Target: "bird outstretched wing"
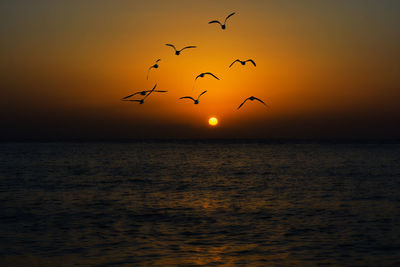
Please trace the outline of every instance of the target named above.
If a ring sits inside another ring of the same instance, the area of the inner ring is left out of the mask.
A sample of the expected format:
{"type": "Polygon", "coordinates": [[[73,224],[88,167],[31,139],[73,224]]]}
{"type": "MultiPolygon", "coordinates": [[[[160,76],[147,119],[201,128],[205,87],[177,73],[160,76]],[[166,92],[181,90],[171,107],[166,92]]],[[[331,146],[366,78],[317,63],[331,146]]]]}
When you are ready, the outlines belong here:
{"type": "Polygon", "coordinates": [[[237,110],[240,109],[249,98],[246,98],[239,106],[237,109],[237,110]]]}
{"type": "Polygon", "coordinates": [[[209,72],[203,74],[207,74],[212,76],[218,80],[220,80],[218,77],[213,74],[209,72]]]}
{"type": "Polygon", "coordinates": [[[183,48],[179,51],[181,51],[185,49],[192,48],[196,48],[196,46],[187,46],[183,48]]]}
{"type": "Polygon", "coordinates": [[[141,102],[141,100],[132,100],[128,99],[126,100],[122,100],[124,101],[137,102],[141,102]]]}
{"type": "Polygon", "coordinates": [[[221,25],[222,25],[221,22],[217,21],[219,20],[214,20],[209,22],[208,23],[208,24],[217,23],[221,25]]]}
{"type": "Polygon", "coordinates": [[[161,62],[161,59],[157,59],[156,62],[157,64],[160,60],[161,62]]]}
{"type": "Polygon", "coordinates": [[[199,99],[203,94],[207,92],[207,90],[204,91],[199,95],[197,99],[199,99]]]}
{"type": "Polygon", "coordinates": [[[229,68],[236,62],[240,62],[239,58],[238,60],[237,58],[235,61],[230,64],[229,68]]]}
{"type": "Polygon", "coordinates": [[[140,94],[142,92],[136,92],[132,94],[122,98],[121,100],[124,100],[133,96],[137,94],[140,94]]]}
{"type": "Polygon", "coordinates": [[[171,47],[176,51],[176,47],[174,45],[170,44],[166,44],[166,46],[170,46],[171,47]]]}
{"type": "Polygon", "coordinates": [[[260,102],[266,106],[268,106],[264,103],[265,102],[260,99],[255,97],[254,97],[253,96],[253,100],[256,100],[260,102]]]}
{"type": "Polygon", "coordinates": [[[248,60],[245,61],[247,62],[251,62],[255,67],[256,65],[256,64],[252,59],[248,59],[248,60]]]}
{"type": "Polygon", "coordinates": [[[165,93],[163,92],[167,92],[169,91],[161,90],[154,90],[154,92],[160,92],[165,93]]]}
{"type": "Polygon", "coordinates": [[[195,103],[195,99],[193,99],[193,98],[189,96],[184,96],[186,97],[182,97],[178,99],[190,99],[194,101],[195,103]]]}
{"type": "Polygon", "coordinates": [[[224,22],[225,24],[226,22],[229,18],[235,14],[235,12],[232,13],[226,17],[225,21],[224,22]]]}
{"type": "Polygon", "coordinates": [[[152,68],[154,68],[154,64],[153,66],[149,67],[147,74],[147,81],[149,77],[149,73],[152,68]]]}
{"type": "Polygon", "coordinates": [[[149,91],[149,93],[142,99],[144,100],[154,91],[157,86],[157,84],[154,84],[156,85],[152,88],[153,89],[149,91]]]}

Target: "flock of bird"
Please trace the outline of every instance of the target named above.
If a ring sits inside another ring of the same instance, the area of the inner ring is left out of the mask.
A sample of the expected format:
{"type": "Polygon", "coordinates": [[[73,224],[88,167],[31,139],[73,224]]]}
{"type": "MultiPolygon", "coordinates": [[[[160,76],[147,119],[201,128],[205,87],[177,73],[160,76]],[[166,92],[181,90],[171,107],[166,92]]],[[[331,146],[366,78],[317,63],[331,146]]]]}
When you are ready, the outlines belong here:
{"type": "MultiPolygon", "coordinates": [[[[137,102],[142,105],[146,99],[154,92],[163,93],[168,92],[164,90],[155,90],[157,86],[156,83],[151,90],[139,91],[124,97],[120,100],[124,101],[137,102]],[[145,96],[141,99],[129,99],[134,96],[139,95],[145,96]]],[[[166,46],[173,47],[175,55],[179,56],[183,50],[197,48],[197,46],[188,46],[184,47],[179,50],[172,44],[166,44],[166,46]]],[[[223,24],[217,20],[210,21],[209,24],[213,24],[216,23],[220,25],[222,30],[226,30],[226,23],[229,18],[235,14],[235,11],[226,17],[223,24]]],[[[256,63],[252,59],[244,60],[237,59],[229,65],[229,69],[238,61],[241,65],[245,65],[248,61],[256,67],[256,63]]],[[[241,108],[248,100],[253,101],[255,100],[267,106],[262,100],[254,96],[250,96],[243,101],[238,107],[237,110],[241,108]]],[[[218,80],[221,80],[217,76],[210,72],[205,72],[195,76],[195,83],[198,78],[202,78],[208,75],[218,80]]],[[[195,100],[193,97],[189,96],[180,97],[179,99],[188,99],[192,100],[195,104],[199,104],[199,98],[208,91],[203,91],[195,100]]],[[[162,59],[157,59],[154,64],[148,69],[147,76],[147,80],[149,77],[150,70],[159,68],[159,63],[162,59]]],[[[195,84],[194,82],[192,90],[193,90],[195,84]]]]}

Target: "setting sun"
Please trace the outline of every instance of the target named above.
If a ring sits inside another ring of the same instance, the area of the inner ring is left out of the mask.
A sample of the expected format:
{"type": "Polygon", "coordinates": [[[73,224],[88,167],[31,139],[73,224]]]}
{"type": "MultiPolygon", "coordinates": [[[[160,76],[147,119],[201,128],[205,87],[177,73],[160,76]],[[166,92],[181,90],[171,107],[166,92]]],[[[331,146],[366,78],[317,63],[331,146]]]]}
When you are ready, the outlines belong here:
{"type": "Polygon", "coordinates": [[[215,126],[218,124],[218,119],[215,117],[211,117],[208,122],[210,124],[208,125],[215,126]]]}

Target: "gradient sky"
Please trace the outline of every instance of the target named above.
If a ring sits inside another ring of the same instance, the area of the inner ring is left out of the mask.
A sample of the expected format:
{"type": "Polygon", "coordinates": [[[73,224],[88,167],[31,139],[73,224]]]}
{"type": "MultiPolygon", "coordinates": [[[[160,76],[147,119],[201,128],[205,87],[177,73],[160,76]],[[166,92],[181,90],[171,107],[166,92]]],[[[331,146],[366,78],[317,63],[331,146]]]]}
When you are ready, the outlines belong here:
{"type": "Polygon", "coordinates": [[[325,1],[208,0],[200,1],[161,0],[143,1],[12,1],[2,0],[0,4],[0,105],[1,139],[36,138],[204,138],[400,138],[400,1],[339,0],[325,1]],[[143,104],[121,102],[121,98],[133,92],[151,89],[156,82],[159,90],[168,90],[167,94],[154,94],[143,104]],[[238,12],[228,21],[227,30],[223,31],[216,25],[207,25],[208,21],[223,18],[231,12],[238,12]],[[236,65],[229,70],[228,65],[237,58],[243,59],[254,58],[258,67],[236,65]],[[252,95],[262,98],[270,108],[254,102],[248,103],[237,112],[236,107],[246,98],[252,95]],[[199,79],[192,93],[194,76],[207,71],[215,73],[221,80],[199,79]],[[177,98],[188,95],[196,96],[204,90],[208,90],[197,106],[177,98]],[[166,43],[172,43],[179,47],[197,45],[197,49],[187,50],[177,57],[166,43]],[[147,71],[157,58],[161,58],[160,68],[151,71],[149,80],[145,80],[147,71]],[[215,115],[220,121],[219,127],[208,127],[207,119],[215,115]]]}

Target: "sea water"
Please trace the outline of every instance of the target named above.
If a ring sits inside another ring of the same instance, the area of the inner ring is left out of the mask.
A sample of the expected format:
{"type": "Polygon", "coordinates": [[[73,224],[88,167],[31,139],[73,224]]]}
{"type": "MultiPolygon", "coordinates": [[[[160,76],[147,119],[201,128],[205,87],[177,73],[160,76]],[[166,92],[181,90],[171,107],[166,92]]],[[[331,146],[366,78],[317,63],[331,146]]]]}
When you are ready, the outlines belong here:
{"type": "Polygon", "coordinates": [[[0,266],[297,266],[333,265],[338,266],[400,266],[400,144],[275,143],[256,142],[209,142],[205,141],[179,142],[147,142],[126,143],[0,143],[0,266]]]}

